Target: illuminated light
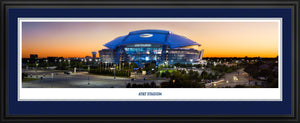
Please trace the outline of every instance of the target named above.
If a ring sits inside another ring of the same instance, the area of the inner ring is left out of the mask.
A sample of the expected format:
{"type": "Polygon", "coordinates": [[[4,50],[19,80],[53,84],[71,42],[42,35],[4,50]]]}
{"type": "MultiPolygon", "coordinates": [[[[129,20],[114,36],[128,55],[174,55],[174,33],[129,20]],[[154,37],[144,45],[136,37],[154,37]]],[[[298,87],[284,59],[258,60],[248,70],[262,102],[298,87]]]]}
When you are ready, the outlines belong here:
{"type": "Polygon", "coordinates": [[[153,36],[153,34],[141,34],[140,37],[144,38],[148,38],[153,36]]]}
{"type": "Polygon", "coordinates": [[[149,57],[146,57],[146,61],[150,60],[149,59],[149,57]]]}
{"type": "Polygon", "coordinates": [[[239,79],[235,76],[233,76],[234,81],[235,80],[237,80],[239,79]]]}
{"type": "Polygon", "coordinates": [[[133,46],[138,47],[151,47],[153,45],[149,44],[136,44],[133,46]]]}

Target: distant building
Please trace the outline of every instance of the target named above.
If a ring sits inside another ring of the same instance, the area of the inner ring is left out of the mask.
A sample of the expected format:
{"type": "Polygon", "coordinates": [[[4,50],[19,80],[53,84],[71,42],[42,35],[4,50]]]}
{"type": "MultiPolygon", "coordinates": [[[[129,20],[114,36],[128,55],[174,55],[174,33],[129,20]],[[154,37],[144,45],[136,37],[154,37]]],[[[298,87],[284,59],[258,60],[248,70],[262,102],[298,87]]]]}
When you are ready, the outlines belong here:
{"type": "Polygon", "coordinates": [[[38,59],[38,55],[36,54],[30,54],[30,59],[38,59]]]}
{"type": "Polygon", "coordinates": [[[58,57],[47,57],[48,62],[57,62],[58,57]]]}
{"type": "Polygon", "coordinates": [[[104,63],[113,63],[114,61],[114,57],[113,59],[114,53],[115,52],[111,49],[101,49],[103,50],[99,50],[99,53],[100,61],[104,63]]]}
{"type": "Polygon", "coordinates": [[[96,59],[97,52],[92,52],[92,60],[95,61],[96,59]]]}
{"type": "Polygon", "coordinates": [[[89,56],[85,56],[85,59],[91,59],[93,57],[89,56]]]}

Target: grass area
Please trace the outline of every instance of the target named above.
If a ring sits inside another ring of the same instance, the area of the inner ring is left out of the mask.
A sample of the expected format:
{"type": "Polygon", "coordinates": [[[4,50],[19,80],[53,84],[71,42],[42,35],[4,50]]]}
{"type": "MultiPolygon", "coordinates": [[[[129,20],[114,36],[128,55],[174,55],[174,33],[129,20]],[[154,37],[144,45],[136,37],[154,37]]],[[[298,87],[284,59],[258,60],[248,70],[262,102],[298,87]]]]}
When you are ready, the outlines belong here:
{"type": "Polygon", "coordinates": [[[40,80],[37,78],[25,78],[21,80],[23,81],[22,82],[32,81],[36,80],[40,80]]]}
{"type": "MultiPolygon", "coordinates": [[[[175,71],[178,71],[176,70],[168,70],[170,73],[171,73],[175,71]]],[[[166,72],[167,70],[160,70],[160,74],[162,72],[166,72]]]]}

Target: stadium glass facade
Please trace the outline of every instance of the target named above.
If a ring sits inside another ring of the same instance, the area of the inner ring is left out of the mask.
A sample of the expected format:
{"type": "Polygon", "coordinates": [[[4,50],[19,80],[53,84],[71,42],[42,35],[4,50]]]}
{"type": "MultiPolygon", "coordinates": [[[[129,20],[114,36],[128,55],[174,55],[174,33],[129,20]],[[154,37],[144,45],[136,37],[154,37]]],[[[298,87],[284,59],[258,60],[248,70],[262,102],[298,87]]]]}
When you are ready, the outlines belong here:
{"type": "Polygon", "coordinates": [[[203,50],[198,49],[201,45],[185,37],[174,34],[168,31],[162,30],[139,30],[131,32],[127,35],[119,37],[109,42],[105,45],[108,49],[99,50],[99,54],[101,62],[113,63],[128,62],[135,62],[139,66],[143,66],[143,64],[151,62],[155,62],[158,66],[160,64],[191,63],[199,63],[202,58],[203,50]]]}

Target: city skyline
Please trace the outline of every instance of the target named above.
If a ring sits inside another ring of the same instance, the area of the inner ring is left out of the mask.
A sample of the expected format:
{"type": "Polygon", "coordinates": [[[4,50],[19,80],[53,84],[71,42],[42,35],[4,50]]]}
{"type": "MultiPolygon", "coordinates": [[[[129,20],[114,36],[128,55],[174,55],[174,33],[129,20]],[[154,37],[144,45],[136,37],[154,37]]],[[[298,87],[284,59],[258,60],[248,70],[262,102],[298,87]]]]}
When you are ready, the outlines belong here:
{"type": "Polygon", "coordinates": [[[131,31],[145,29],[159,29],[168,30],[176,34],[182,35],[202,45],[201,48],[204,49],[204,53],[203,57],[259,57],[278,57],[278,27],[278,23],[274,22],[23,22],[22,26],[22,58],[29,58],[30,54],[37,54],[42,58],[54,56],[67,58],[72,57],[79,57],[92,56],[91,52],[100,50],[105,48],[104,44],[120,36],[126,35],[131,31]]]}

